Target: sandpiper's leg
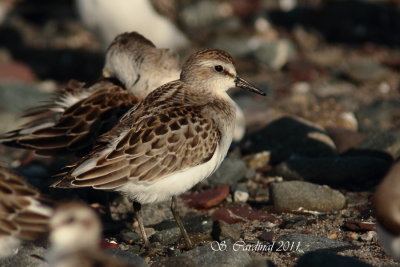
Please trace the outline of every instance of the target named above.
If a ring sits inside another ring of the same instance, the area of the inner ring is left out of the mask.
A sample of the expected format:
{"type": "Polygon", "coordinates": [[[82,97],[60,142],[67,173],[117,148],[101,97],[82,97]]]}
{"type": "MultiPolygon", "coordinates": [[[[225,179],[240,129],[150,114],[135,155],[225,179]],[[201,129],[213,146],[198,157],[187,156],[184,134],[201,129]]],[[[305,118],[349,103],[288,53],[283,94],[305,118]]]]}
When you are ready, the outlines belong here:
{"type": "Polygon", "coordinates": [[[133,206],[135,214],[136,220],[138,221],[139,227],[144,243],[145,247],[149,247],[150,245],[147,235],[145,231],[142,219],[141,212],[141,204],[137,202],[133,202],[133,206]]]}
{"type": "Polygon", "coordinates": [[[192,242],[187,233],[186,229],[185,229],[181,219],[176,209],[176,198],[177,197],[173,196],[171,202],[171,210],[175,220],[177,223],[180,229],[181,233],[184,238],[185,242],[187,248],[190,249],[194,247],[192,242]]]}

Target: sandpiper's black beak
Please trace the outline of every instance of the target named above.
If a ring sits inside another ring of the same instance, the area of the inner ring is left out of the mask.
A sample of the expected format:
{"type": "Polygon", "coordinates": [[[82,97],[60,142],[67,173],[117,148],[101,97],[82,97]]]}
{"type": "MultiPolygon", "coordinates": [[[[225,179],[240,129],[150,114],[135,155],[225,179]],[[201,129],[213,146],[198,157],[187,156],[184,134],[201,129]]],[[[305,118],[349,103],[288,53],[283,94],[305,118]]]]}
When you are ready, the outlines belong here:
{"type": "Polygon", "coordinates": [[[252,92],[265,96],[266,94],[261,90],[256,87],[245,80],[241,78],[238,76],[236,76],[235,81],[235,85],[240,88],[245,89],[252,92]]]}

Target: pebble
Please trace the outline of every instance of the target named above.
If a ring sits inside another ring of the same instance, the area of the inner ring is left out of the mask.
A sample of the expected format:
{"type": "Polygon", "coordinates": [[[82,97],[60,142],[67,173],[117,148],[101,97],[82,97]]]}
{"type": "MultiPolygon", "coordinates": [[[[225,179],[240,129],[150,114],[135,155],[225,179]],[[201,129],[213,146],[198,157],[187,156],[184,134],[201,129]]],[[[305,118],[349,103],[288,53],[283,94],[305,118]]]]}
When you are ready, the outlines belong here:
{"type": "Polygon", "coordinates": [[[284,234],[277,238],[275,244],[293,244],[297,245],[300,244],[297,252],[305,253],[306,252],[322,250],[326,251],[337,252],[344,250],[357,248],[358,247],[349,243],[337,240],[333,240],[328,238],[311,235],[307,234],[291,233],[292,234],[284,234]]]}
{"type": "Polygon", "coordinates": [[[237,190],[234,193],[234,201],[237,202],[247,202],[247,201],[249,198],[249,193],[245,191],[237,190]]]}
{"type": "Polygon", "coordinates": [[[275,164],[283,161],[291,157],[293,154],[310,157],[331,157],[337,155],[336,149],[334,143],[323,129],[319,126],[298,117],[286,116],[275,120],[262,129],[258,131],[249,137],[251,141],[249,146],[245,147],[247,151],[253,153],[258,153],[264,151],[270,151],[271,155],[271,164],[275,164]]]}
{"type": "Polygon", "coordinates": [[[257,169],[265,166],[269,163],[271,155],[270,151],[262,151],[251,156],[247,161],[247,167],[250,169],[257,169]]]}
{"type": "Polygon", "coordinates": [[[366,156],[344,156],[340,157],[308,158],[302,157],[292,158],[274,167],[274,173],[279,176],[281,176],[288,180],[302,180],[320,184],[325,184],[333,186],[352,187],[363,187],[367,188],[376,184],[388,170],[391,164],[389,161],[374,157],[366,156]]]}
{"type": "Polygon", "coordinates": [[[213,213],[211,217],[213,221],[221,220],[227,223],[232,224],[238,223],[240,222],[244,222],[248,220],[256,220],[264,222],[269,222],[276,223],[278,218],[266,212],[259,210],[252,209],[250,206],[244,205],[246,206],[234,206],[224,207],[219,209],[213,213]]]}
{"type": "Polygon", "coordinates": [[[196,192],[194,193],[190,192],[181,196],[186,205],[192,208],[202,209],[209,208],[213,207],[218,205],[226,199],[230,192],[230,186],[226,185],[221,185],[212,189],[204,190],[200,192],[196,192]]]}
{"type": "Polygon", "coordinates": [[[176,227],[158,231],[152,235],[149,238],[152,243],[157,242],[158,242],[163,245],[170,245],[175,243],[179,241],[181,237],[181,233],[179,228],[177,225],[176,227]]]}
{"type": "Polygon", "coordinates": [[[119,235],[121,235],[121,239],[125,242],[130,244],[136,241],[141,239],[141,237],[138,233],[131,231],[125,231],[127,232],[123,232],[119,235]]]}
{"type": "Polygon", "coordinates": [[[31,83],[35,82],[36,78],[35,75],[32,70],[29,66],[23,63],[12,61],[11,61],[0,64],[0,81],[3,82],[18,82],[31,83]]]}
{"type": "Polygon", "coordinates": [[[268,242],[272,242],[275,236],[275,233],[272,231],[267,231],[263,232],[260,236],[259,234],[258,238],[261,242],[262,241],[268,242]]]}
{"type": "Polygon", "coordinates": [[[369,231],[365,233],[361,235],[360,234],[360,238],[362,241],[371,242],[371,241],[376,242],[378,241],[378,235],[376,231],[369,231]]]}
{"type": "Polygon", "coordinates": [[[181,256],[185,256],[190,258],[199,266],[219,266],[224,267],[241,266],[245,266],[251,262],[251,258],[248,252],[240,249],[236,251],[233,250],[233,246],[234,244],[231,240],[227,240],[222,244],[226,246],[220,248],[227,248],[222,251],[217,251],[213,250],[211,245],[215,245],[212,247],[216,248],[218,247],[216,242],[205,244],[207,245],[197,247],[187,252],[183,252],[181,256]]]}
{"type": "Polygon", "coordinates": [[[301,181],[286,181],[288,182],[272,183],[270,185],[272,203],[277,211],[293,211],[302,208],[306,210],[325,212],[343,209],[347,201],[346,200],[343,194],[336,190],[331,189],[327,186],[323,186],[301,181]]]}
{"type": "Polygon", "coordinates": [[[329,267],[335,267],[339,266],[344,267],[372,267],[372,266],[355,258],[347,256],[344,256],[326,252],[310,252],[301,256],[296,263],[295,267],[322,267],[320,266],[329,267]]]}
{"type": "Polygon", "coordinates": [[[215,221],[213,225],[212,237],[216,240],[221,241],[229,238],[236,241],[240,239],[242,232],[241,226],[237,224],[229,224],[223,221],[215,221]]]}
{"type": "Polygon", "coordinates": [[[245,177],[247,169],[244,161],[240,159],[226,157],[223,161],[220,166],[213,175],[208,178],[207,180],[211,185],[215,185],[226,184],[231,185],[235,184],[241,179],[245,177]]]}
{"type": "Polygon", "coordinates": [[[374,231],[376,230],[376,226],[375,223],[371,222],[352,221],[349,221],[344,224],[344,227],[352,231],[366,232],[367,231],[374,231]]]}

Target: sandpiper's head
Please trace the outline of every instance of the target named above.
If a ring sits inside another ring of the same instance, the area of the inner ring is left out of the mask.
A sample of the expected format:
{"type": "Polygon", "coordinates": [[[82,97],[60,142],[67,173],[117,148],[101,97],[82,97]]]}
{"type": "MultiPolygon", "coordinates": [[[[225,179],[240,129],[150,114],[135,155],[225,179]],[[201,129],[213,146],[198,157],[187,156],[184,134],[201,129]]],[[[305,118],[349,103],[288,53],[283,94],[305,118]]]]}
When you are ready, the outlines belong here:
{"type": "Polygon", "coordinates": [[[101,224],[94,210],[82,203],[78,202],[68,202],[60,205],[55,209],[54,214],[50,221],[50,241],[54,249],[58,251],[69,252],[85,249],[97,249],[101,238],[101,224]]]}
{"type": "Polygon", "coordinates": [[[215,49],[207,49],[198,52],[189,57],[189,58],[182,67],[181,80],[190,83],[196,83],[206,85],[204,87],[216,92],[224,92],[231,88],[237,87],[251,91],[265,96],[265,93],[238,76],[231,56],[226,51],[215,49]]]}
{"type": "Polygon", "coordinates": [[[167,49],[159,49],[149,40],[137,32],[130,32],[118,35],[110,45],[106,52],[105,64],[103,70],[103,76],[107,78],[111,77],[119,79],[125,87],[139,97],[143,97],[147,95],[149,91],[154,89],[165,83],[179,78],[179,58],[177,54],[167,49]]]}

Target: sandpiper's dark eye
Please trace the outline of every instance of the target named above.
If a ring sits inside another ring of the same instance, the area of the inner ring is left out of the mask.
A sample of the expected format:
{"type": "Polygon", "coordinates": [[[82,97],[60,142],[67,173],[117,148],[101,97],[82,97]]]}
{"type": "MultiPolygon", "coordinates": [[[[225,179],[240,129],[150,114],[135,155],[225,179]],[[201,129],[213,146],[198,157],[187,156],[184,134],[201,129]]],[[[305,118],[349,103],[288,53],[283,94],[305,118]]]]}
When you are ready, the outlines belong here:
{"type": "Polygon", "coordinates": [[[215,71],[220,72],[224,71],[223,70],[223,67],[221,65],[218,65],[214,66],[215,71]]]}

